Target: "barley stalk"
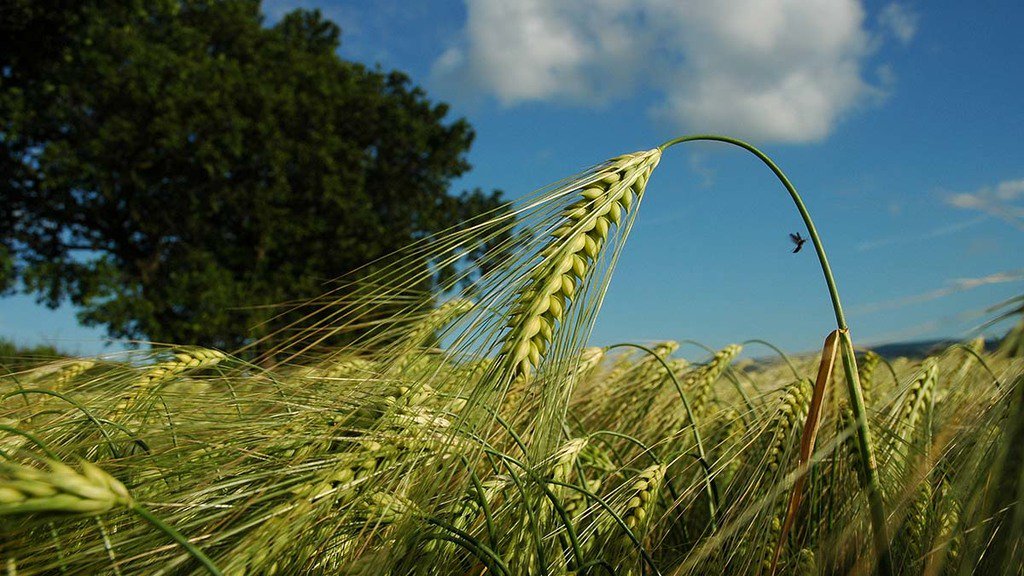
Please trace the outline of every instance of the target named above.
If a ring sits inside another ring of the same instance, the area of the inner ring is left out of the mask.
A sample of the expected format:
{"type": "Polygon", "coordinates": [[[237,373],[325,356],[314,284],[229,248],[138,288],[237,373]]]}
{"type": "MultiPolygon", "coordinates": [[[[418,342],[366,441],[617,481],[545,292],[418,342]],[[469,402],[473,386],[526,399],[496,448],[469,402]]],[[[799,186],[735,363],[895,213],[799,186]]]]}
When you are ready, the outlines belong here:
{"type": "Polygon", "coordinates": [[[773,172],[790,196],[807,229],[809,237],[819,261],[834,312],[837,330],[841,333],[840,340],[844,370],[851,407],[856,425],[857,443],[863,456],[861,473],[865,479],[875,549],[879,571],[885,576],[892,574],[889,546],[889,535],[886,520],[887,516],[879,482],[871,433],[859,378],[854,348],[842,307],[837,285],[821,240],[810,214],[796,189],[785,174],[773,160],[753,145],[738,139],[715,135],[701,134],[676,138],[662,144],[658,149],[663,151],[670,147],[684,142],[705,141],[716,141],[739,147],[751,153],[773,172]]]}

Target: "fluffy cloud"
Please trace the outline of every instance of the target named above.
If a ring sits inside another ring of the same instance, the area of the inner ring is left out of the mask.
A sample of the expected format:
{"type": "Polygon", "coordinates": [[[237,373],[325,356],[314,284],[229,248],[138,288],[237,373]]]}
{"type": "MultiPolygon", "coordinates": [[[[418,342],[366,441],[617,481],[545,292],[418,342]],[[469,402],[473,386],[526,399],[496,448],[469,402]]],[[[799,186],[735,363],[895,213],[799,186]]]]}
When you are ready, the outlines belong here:
{"type": "Polygon", "coordinates": [[[635,37],[638,26],[629,20],[635,17],[629,2],[603,0],[596,3],[579,0],[552,2],[545,0],[468,0],[468,17],[464,44],[450,48],[435,62],[434,71],[440,78],[494,94],[503,104],[509,105],[532,100],[568,100],[575,103],[601,103],[632,90],[637,81],[636,74],[640,70],[639,56],[643,41],[635,37]]]}
{"type": "MultiPolygon", "coordinates": [[[[867,17],[860,0],[621,0],[466,0],[468,17],[463,37],[434,63],[435,80],[464,91],[491,94],[506,106],[533,101],[552,101],[586,105],[606,103],[641,90],[653,90],[662,96],[655,115],[687,129],[721,131],[756,139],[800,142],[824,139],[845,113],[879,93],[864,77],[863,67],[874,40],[867,29],[867,17]]],[[[878,24],[900,39],[912,37],[916,24],[911,12],[894,4],[880,12],[878,24]]]]}

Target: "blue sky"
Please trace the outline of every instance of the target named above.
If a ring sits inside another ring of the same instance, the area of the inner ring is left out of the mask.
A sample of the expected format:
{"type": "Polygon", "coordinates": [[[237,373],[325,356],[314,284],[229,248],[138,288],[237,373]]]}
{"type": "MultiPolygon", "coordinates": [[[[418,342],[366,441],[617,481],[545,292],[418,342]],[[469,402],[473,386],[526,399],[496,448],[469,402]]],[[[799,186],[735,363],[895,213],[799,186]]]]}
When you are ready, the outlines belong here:
{"type": "MultiPolygon", "coordinates": [[[[452,117],[467,117],[478,133],[470,158],[474,170],[456,188],[500,188],[512,199],[613,155],[652,147],[682,133],[719,132],[753,141],[775,159],[801,191],[822,235],[836,274],[855,340],[866,343],[937,337],[964,337],[986,318],[984,308],[1024,291],[1024,105],[1024,45],[1018,41],[1024,3],[1014,0],[971,3],[949,1],[579,0],[298,1],[274,0],[263,3],[269,22],[295,7],[318,8],[343,28],[341,57],[405,71],[434,98],[452,103],[452,117]]],[[[830,328],[831,311],[813,252],[791,253],[787,234],[802,227],[783,190],[754,158],[718,144],[670,149],[652,179],[593,335],[596,345],[625,340],[696,339],[713,346],[760,337],[793,351],[816,348],[830,328]]],[[[0,299],[0,335],[25,343],[50,342],[70,351],[90,353],[104,351],[103,331],[78,327],[70,308],[52,312],[34,305],[28,296],[0,299]]]]}

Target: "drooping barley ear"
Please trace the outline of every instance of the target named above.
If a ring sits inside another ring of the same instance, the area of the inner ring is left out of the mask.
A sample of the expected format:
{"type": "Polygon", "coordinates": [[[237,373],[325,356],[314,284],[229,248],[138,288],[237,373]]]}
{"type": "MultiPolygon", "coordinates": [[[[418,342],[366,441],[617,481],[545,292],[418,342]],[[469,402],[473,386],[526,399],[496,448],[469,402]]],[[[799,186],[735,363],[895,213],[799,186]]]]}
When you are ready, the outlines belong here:
{"type": "Polygon", "coordinates": [[[960,347],[966,352],[965,357],[954,377],[950,378],[950,382],[963,380],[975,365],[985,352],[986,343],[983,336],[979,336],[966,344],[954,345],[960,347]]]}
{"type": "MultiPolygon", "coordinates": [[[[630,382],[626,388],[632,393],[632,399],[636,399],[643,395],[647,395],[652,391],[660,388],[662,384],[667,378],[663,365],[652,356],[647,356],[636,366],[636,374],[630,375],[630,382]]],[[[674,341],[666,341],[657,344],[651,348],[655,355],[667,362],[672,362],[669,358],[679,347],[679,343],[674,341]]]]}
{"type": "MultiPolygon", "coordinates": [[[[550,466],[549,477],[556,482],[569,482],[575,470],[576,463],[580,455],[590,441],[587,437],[571,439],[560,448],[557,451],[552,457],[550,466]]],[[[556,486],[552,490],[557,496],[568,489],[560,486],[556,486]]]]}
{"type": "Polygon", "coordinates": [[[336,380],[348,378],[363,377],[374,373],[375,365],[372,361],[366,359],[355,357],[334,359],[319,366],[307,369],[302,374],[303,378],[313,379],[336,380]]]}
{"type": "Polygon", "coordinates": [[[938,502],[941,511],[938,515],[937,535],[935,545],[937,553],[930,555],[924,573],[938,573],[943,566],[947,567],[946,573],[955,573],[956,565],[963,539],[960,527],[960,504],[949,489],[947,483],[943,482],[940,488],[938,502]],[[930,564],[936,565],[940,569],[932,570],[928,569],[930,564]]]}
{"type": "MultiPolygon", "coordinates": [[[[562,502],[564,509],[571,520],[577,521],[581,514],[586,510],[587,502],[587,495],[578,490],[572,490],[566,489],[564,498],[562,502]]],[[[601,478],[595,478],[593,479],[584,479],[577,482],[577,485],[591,493],[597,493],[600,489],[603,483],[601,478]]],[[[588,541],[586,544],[592,543],[592,541],[588,541]]]]}
{"type": "Polygon", "coordinates": [[[780,401],[779,406],[773,419],[773,433],[769,439],[768,462],[768,469],[774,474],[783,463],[793,436],[793,432],[800,424],[806,420],[813,389],[813,382],[809,379],[801,379],[787,387],[780,401]]]}
{"type": "Polygon", "coordinates": [[[742,449],[742,442],[747,430],[746,423],[737,409],[729,409],[722,415],[721,420],[725,424],[720,427],[714,443],[718,448],[717,452],[721,455],[720,462],[724,461],[720,475],[722,485],[728,486],[732,479],[743,463],[743,459],[738,452],[742,449]]]}
{"type": "Polygon", "coordinates": [[[157,364],[149,368],[142,378],[145,382],[144,386],[151,386],[159,384],[174,377],[191,371],[215,366],[228,357],[218,350],[198,347],[191,347],[180,350],[174,354],[174,360],[157,364]]]}
{"type": "Polygon", "coordinates": [[[390,492],[376,491],[368,496],[363,504],[370,521],[375,524],[394,524],[413,515],[423,515],[412,501],[400,494],[390,492]]]}
{"type": "MultiPolygon", "coordinates": [[[[562,485],[570,482],[576,470],[577,462],[581,454],[588,444],[589,437],[573,438],[557,449],[546,464],[545,477],[542,482],[551,481],[546,486],[546,493],[538,499],[538,518],[547,533],[555,531],[564,532],[567,528],[564,521],[573,522],[573,512],[567,509],[567,501],[583,497],[580,492],[562,485]],[[559,511],[556,511],[550,496],[557,500],[559,507],[567,514],[564,519],[559,511]]],[[[565,557],[564,551],[560,551],[555,557],[565,557]]],[[[572,507],[575,511],[579,506],[579,502],[572,507]]],[[[560,570],[564,570],[567,566],[561,565],[560,570]]]]}
{"type": "Polygon", "coordinates": [[[704,415],[708,406],[712,388],[733,360],[742,350],[742,345],[733,344],[717,352],[710,361],[699,369],[688,375],[683,384],[691,390],[692,406],[693,413],[698,417],[704,415]]]}
{"type": "Polygon", "coordinates": [[[909,508],[905,526],[905,549],[907,557],[904,567],[915,572],[919,572],[922,566],[920,563],[927,552],[930,543],[929,528],[930,511],[932,506],[932,488],[931,483],[926,477],[920,484],[909,504],[909,508]]]}
{"type": "Polygon", "coordinates": [[[331,466],[318,471],[306,482],[292,489],[293,497],[275,506],[264,515],[264,520],[247,532],[224,559],[225,573],[229,575],[293,573],[317,551],[303,546],[295,547],[295,542],[307,540],[300,536],[319,527],[332,531],[331,540],[340,541],[345,534],[337,534],[339,527],[327,519],[330,512],[345,509],[348,504],[361,497],[370,480],[392,455],[392,450],[373,440],[362,440],[355,451],[347,454],[331,466]]]}
{"type": "Polygon", "coordinates": [[[212,367],[229,357],[225,354],[217,350],[199,347],[189,347],[180,349],[173,354],[174,359],[158,363],[149,367],[145,371],[132,385],[122,397],[115,410],[119,414],[130,410],[143,396],[178,377],[197,370],[212,367]]]}
{"type": "Polygon", "coordinates": [[[863,456],[860,451],[855,432],[856,428],[856,422],[852,410],[847,402],[843,402],[840,407],[839,411],[843,428],[848,435],[844,439],[844,448],[850,460],[850,467],[854,472],[858,485],[862,488],[866,488],[866,479],[862,473],[863,467],[863,456]]]}
{"type": "Polygon", "coordinates": [[[48,460],[46,470],[8,462],[0,462],[0,516],[29,513],[95,515],[130,506],[133,501],[124,485],[101,469],[87,461],[81,461],[80,472],[60,462],[48,460]]]}
{"type": "Polygon", "coordinates": [[[51,385],[52,389],[58,390],[64,387],[76,378],[96,365],[94,360],[77,360],[63,367],[54,377],[51,385]]]}
{"type": "Polygon", "coordinates": [[[411,330],[403,337],[401,342],[395,347],[398,352],[397,356],[386,370],[386,374],[398,374],[412,363],[421,357],[420,350],[435,337],[438,331],[458,317],[464,315],[472,309],[474,304],[470,300],[459,298],[454,298],[442,304],[429,312],[413,326],[411,330]]]}
{"type": "MultiPolygon", "coordinates": [[[[452,502],[441,510],[441,517],[456,530],[469,534],[486,534],[489,541],[494,541],[495,535],[490,529],[493,525],[487,521],[492,521],[496,506],[503,493],[511,483],[508,477],[495,475],[473,484],[462,497],[452,502]]],[[[434,567],[437,573],[456,572],[448,566],[456,566],[460,555],[460,547],[451,541],[432,539],[421,546],[422,551],[432,555],[438,565],[434,567]]]]}
{"type": "Polygon", "coordinates": [[[541,261],[534,267],[526,284],[518,290],[506,325],[507,333],[499,354],[500,361],[504,363],[509,382],[519,379],[528,379],[539,365],[554,337],[555,331],[563,319],[577,292],[589,276],[612,227],[616,226],[642,195],[650,175],[660,158],[660,151],[653,150],[626,155],[612,160],[596,179],[579,191],[579,199],[564,211],[562,225],[552,232],[550,242],[540,253],[541,261]]]}
{"type": "Polygon", "coordinates": [[[604,349],[600,347],[587,347],[581,351],[579,363],[575,371],[577,378],[582,379],[588,375],[600,364],[604,357],[604,349]]]}
{"type": "Polygon", "coordinates": [[[775,554],[775,548],[782,530],[782,518],[779,516],[773,516],[768,526],[767,534],[757,544],[760,549],[760,572],[763,574],[770,574],[775,554]]]}
{"type": "Polygon", "coordinates": [[[295,531],[297,525],[302,526],[302,521],[315,513],[312,502],[306,498],[299,498],[294,501],[281,504],[275,507],[251,533],[247,535],[242,544],[234,549],[228,557],[223,560],[223,571],[228,576],[242,576],[253,573],[276,574],[283,568],[290,567],[282,561],[291,552],[290,548],[296,542],[295,531]]]}
{"type": "Polygon", "coordinates": [[[897,429],[900,437],[905,441],[909,441],[914,433],[917,424],[927,407],[936,384],[938,373],[938,364],[934,358],[927,358],[922,365],[921,369],[907,393],[901,405],[897,429]]]}
{"type": "Polygon", "coordinates": [[[857,367],[863,393],[863,399],[866,406],[870,406],[873,402],[874,374],[880,362],[881,358],[876,352],[869,350],[864,355],[862,360],[857,367]]]}
{"type": "Polygon", "coordinates": [[[806,548],[802,548],[798,554],[796,572],[797,576],[816,576],[818,573],[818,568],[816,558],[814,552],[810,549],[806,548]]]}
{"type": "Polygon", "coordinates": [[[623,521],[638,537],[646,532],[651,520],[659,491],[663,482],[667,467],[659,464],[650,466],[642,471],[629,485],[627,494],[629,498],[619,512],[623,521]]]}
{"type": "MultiPolygon", "coordinates": [[[[625,484],[622,503],[614,510],[637,539],[642,542],[651,530],[658,498],[668,466],[657,464],[644,469],[634,478],[625,484]]],[[[618,524],[604,523],[601,528],[609,531],[609,541],[602,555],[612,560],[620,569],[615,573],[630,575],[637,574],[638,563],[636,545],[618,524]]]]}

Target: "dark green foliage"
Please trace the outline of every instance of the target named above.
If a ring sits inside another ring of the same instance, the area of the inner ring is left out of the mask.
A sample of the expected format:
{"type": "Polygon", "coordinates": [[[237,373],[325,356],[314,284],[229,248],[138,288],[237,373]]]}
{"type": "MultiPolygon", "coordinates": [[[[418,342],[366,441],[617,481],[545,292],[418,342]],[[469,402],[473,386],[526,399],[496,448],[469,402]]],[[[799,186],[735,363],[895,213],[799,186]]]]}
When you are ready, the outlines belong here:
{"type": "Polygon", "coordinates": [[[9,340],[0,338],[0,374],[5,374],[12,371],[16,371],[47,363],[66,356],[53,346],[43,344],[26,347],[20,346],[9,340]]]}
{"type": "MultiPolygon", "coordinates": [[[[500,194],[476,190],[457,197],[447,194],[452,181],[470,169],[465,157],[475,134],[465,120],[446,120],[448,106],[434,103],[402,73],[373,70],[337,57],[341,30],[317,12],[294,11],[272,27],[264,27],[259,1],[116,1],[0,0],[0,281],[0,291],[25,290],[52,307],[67,299],[79,307],[82,322],[106,327],[111,336],[232,348],[267,336],[284,323],[268,305],[311,298],[324,291],[323,283],[428,235],[500,206],[500,194]]],[[[437,275],[452,274],[452,266],[435,270],[437,275]]]]}

